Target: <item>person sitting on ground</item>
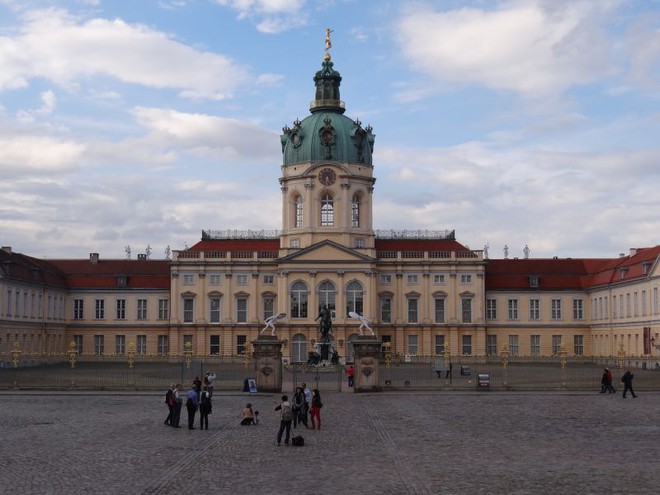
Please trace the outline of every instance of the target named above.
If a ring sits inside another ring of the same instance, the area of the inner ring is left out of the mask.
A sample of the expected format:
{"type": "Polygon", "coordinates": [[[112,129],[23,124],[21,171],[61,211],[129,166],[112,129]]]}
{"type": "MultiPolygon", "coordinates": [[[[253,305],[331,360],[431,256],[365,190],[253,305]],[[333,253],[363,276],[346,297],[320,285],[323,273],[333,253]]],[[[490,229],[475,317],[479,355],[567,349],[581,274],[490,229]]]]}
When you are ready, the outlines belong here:
{"type": "Polygon", "coordinates": [[[252,404],[248,402],[243,410],[243,418],[241,422],[241,425],[249,425],[253,424],[254,420],[254,414],[252,408],[252,404]]]}

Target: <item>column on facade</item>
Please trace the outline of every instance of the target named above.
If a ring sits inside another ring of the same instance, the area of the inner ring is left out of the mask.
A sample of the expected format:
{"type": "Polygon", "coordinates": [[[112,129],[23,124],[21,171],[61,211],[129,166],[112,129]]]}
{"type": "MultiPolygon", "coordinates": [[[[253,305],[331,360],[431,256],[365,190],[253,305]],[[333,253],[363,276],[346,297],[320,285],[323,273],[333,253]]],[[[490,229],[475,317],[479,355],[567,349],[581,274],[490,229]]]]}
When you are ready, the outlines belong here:
{"type": "MultiPolygon", "coordinates": [[[[259,272],[252,272],[251,277],[249,293],[250,294],[250,298],[254,298],[254,301],[248,300],[248,307],[249,311],[248,322],[255,322],[258,324],[264,320],[260,317],[259,308],[261,303],[260,299],[259,290],[259,272]]],[[[254,252],[255,257],[258,256],[258,253],[254,252]]]]}

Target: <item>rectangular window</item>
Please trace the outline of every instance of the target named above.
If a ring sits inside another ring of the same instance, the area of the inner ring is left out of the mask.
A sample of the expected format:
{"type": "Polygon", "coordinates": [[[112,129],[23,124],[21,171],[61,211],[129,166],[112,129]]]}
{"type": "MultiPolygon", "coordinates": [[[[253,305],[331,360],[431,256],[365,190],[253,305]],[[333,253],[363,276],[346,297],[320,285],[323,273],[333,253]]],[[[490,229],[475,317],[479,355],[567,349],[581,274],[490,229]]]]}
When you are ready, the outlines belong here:
{"type": "Polygon", "coordinates": [[[391,283],[392,279],[391,274],[381,274],[380,277],[380,283],[386,285],[392,284],[391,283]]]}
{"type": "Polygon", "coordinates": [[[95,319],[104,319],[105,315],[104,314],[104,299],[96,299],[95,302],[95,319]]]}
{"type": "Polygon", "coordinates": [[[116,343],[115,355],[124,355],[125,353],[125,335],[116,335],[115,337],[116,343]]]}
{"type": "Polygon", "coordinates": [[[416,274],[408,274],[407,277],[407,284],[410,285],[414,285],[418,284],[418,275],[416,274]]]}
{"type": "Polygon", "coordinates": [[[631,295],[632,294],[628,293],[626,295],[626,317],[630,318],[631,316],[631,295]]]}
{"type": "Polygon", "coordinates": [[[75,344],[75,348],[77,355],[82,355],[83,353],[83,336],[81,335],[74,335],[73,337],[73,341],[75,344]]]}
{"type": "Polygon", "coordinates": [[[11,304],[12,300],[12,291],[11,289],[7,289],[7,305],[6,316],[11,316],[12,306],[11,304]]]}
{"type": "Polygon", "coordinates": [[[240,286],[244,286],[248,284],[248,275],[246,274],[237,274],[236,279],[236,284],[240,286]]]}
{"type": "Polygon", "coordinates": [[[552,354],[554,355],[558,355],[561,353],[562,337],[561,335],[552,335],[552,354]]]}
{"type": "Polygon", "coordinates": [[[652,302],[653,308],[653,314],[655,315],[659,313],[660,311],[660,304],[659,291],[657,287],[654,287],[653,290],[653,304],[652,302]]]}
{"type": "Polygon", "coordinates": [[[164,356],[168,354],[169,350],[168,341],[168,335],[158,335],[158,353],[160,356],[164,356]]]}
{"type": "Polygon", "coordinates": [[[222,279],[222,278],[221,274],[211,274],[209,279],[210,281],[210,285],[215,286],[221,285],[222,279]]]}
{"type": "Polygon", "coordinates": [[[486,318],[492,320],[498,319],[497,318],[497,300],[495,299],[487,299],[486,302],[486,318]]]}
{"type": "Polygon", "coordinates": [[[355,247],[360,249],[365,247],[365,242],[364,238],[356,238],[355,241],[355,247]]]}
{"type": "Polygon", "coordinates": [[[540,318],[540,300],[538,299],[530,299],[529,314],[529,319],[532,320],[539,320],[540,318]]]}
{"type": "Polygon", "coordinates": [[[274,283],[274,275],[270,274],[266,275],[263,275],[263,284],[266,285],[273,285],[274,283]]]}
{"type": "Polygon", "coordinates": [[[274,299],[273,297],[269,296],[263,298],[263,304],[264,312],[263,316],[264,320],[274,315],[275,314],[274,299]]]}
{"type": "Polygon", "coordinates": [[[472,353],[472,336],[470,335],[463,335],[462,338],[462,355],[471,355],[472,353]]]}
{"type": "Polygon", "coordinates": [[[408,298],[407,302],[408,308],[407,312],[408,316],[408,323],[418,323],[418,298],[408,298]]]}
{"type": "Polygon", "coordinates": [[[509,335],[508,339],[509,341],[509,354],[512,356],[517,356],[519,353],[519,336],[517,335],[509,335]]]}
{"type": "Polygon", "coordinates": [[[460,279],[462,284],[468,284],[472,282],[472,275],[468,274],[462,274],[460,279]]]}
{"type": "Polygon", "coordinates": [[[73,318],[75,320],[82,320],[84,317],[84,300],[82,299],[74,299],[74,303],[73,318]]]}
{"type": "Polygon", "coordinates": [[[136,348],[136,353],[141,356],[143,356],[147,354],[147,336],[145,335],[137,335],[136,342],[137,343],[136,348]]]}
{"type": "Polygon", "coordinates": [[[518,300],[516,299],[509,299],[507,300],[508,306],[508,319],[511,320],[517,320],[519,316],[518,313],[518,300]]]}
{"type": "Polygon", "coordinates": [[[183,285],[189,286],[195,284],[195,275],[193,274],[184,274],[183,277],[183,285]]]}
{"type": "Polygon", "coordinates": [[[435,323],[445,323],[445,298],[434,298],[434,307],[435,323]]]}
{"type": "Polygon", "coordinates": [[[147,318],[147,299],[138,299],[137,302],[137,319],[140,320],[146,320],[147,318]]]}
{"type": "Polygon", "coordinates": [[[638,293],[636,290],[633,294],[633,314],[635,317],[639,316],[638,309],[638,293]]]}
{"type": "Polygon", "coordinates": [[[126,317],[126,300],[124,299],[120,299],[116,300],[116,319],[120,320],[124,320],[126,317]]]}
{"type": "Polygon", "coordinates": [[[169,319],[169,300],[167,299],[159,299],[158,304],[159,304],[158,315],[158,319],[162,320],[166,320],[169,319]]]}
{"type": "Polygon", "coordinates": [[[445,283],[445,275],[443,274],[434,274],[433,278],[435,286],[436,285],[441,285],[445,283]]]}
{"type": "Polygon", "coordinates": [[[462,298],[461,302],[462,314],[462,323],[472,323],[472,298],[462,298]]]}
{"type": "Polygon", "coordinates": [[[236,297],[236,312],[237,310],[236,318],[237,323],[247,323],[247,313],[248,309],[247,302],[247,298],[243,297],[236,297]]]}
{"type": "Polygon", "coordinates": [[[292,238],[290,241],[290,247],[296,249],[300,248],[300,239],[298,238],[292,238]]]}
{"type": "Polygon", "coordinates": [[[209,322],[212,323],[219,324],[221,320],[221,299],[218,297],[211,297],[209,300],[209,308],[210,306],[209,322]]]}
{"type": "Polygon", "coordinates": [[[435,338],[435,355],[444,355],[445,349],[445,336],[443,335],[436,335],[435,338]]]}
{"type": "Polygon", "coordinates": [[[104,353],[104,336],[102,335],[95,335],[94,338],[94,344],[95,354],[98,355],[103,355],[104,353]]]}
{"type": "Polygon", "coordinates": [[[584,353],[584,337],[581,335],[575,335],[574,338],[574,354],[577,355],[583,355],[584,353]]]}
{"type": "Polygon", "coordinates": [[[487,355],[495,356],[498,354],[497,345],[497,335],[494,335],[491,334],[487,335],[486,345],[486,349],[487,355]]]}
{"type": "Polygon", "coordinates": [[[558,320],[562,319],[562,314],[561,299],[552,299],[551,302],[551,318],[554,320],[558,320]]]}
{"type": "Polygon", "coordinates": [[[540,356],[541,350],[541,336],[539,335],[531,335],[530,338],[530,352],[532,356],[540,356]]]}
{"type": "Polygon", "coordinates": [[[194,319],[194,299],[191,297],[185,297],[183,300],[183,323],[193,323],[194,319]]]}
{"type": "Polygon", "coordinates": [[[641,295],[641,312],[642,316],[647,316],[647,311],[646,294],[646,290],[642,290],[641,295]]]}
{"type": "Polygon", "coordinates": [[[391,297],[380,297],[380,315],[381,323],[392,323],[391,316],[391,297]]]}
{"type": "Polygon", "coordinates": [[[211,335],[210,338],[210,345],[209,354],[212,355],[219,355],[220,353],[220,336],[218,335],[211,335]]]}
{"type": "Polygon", "coordinates": [[[237,341],[236,351],[237,355],[241,355],[244,354],[246,345],[247,339],[246,335],[237,335],[237,341]]]}
{"type": "Polygon", "coordinates": [[[411,356],[416,356],[418,352],[418,336],[416,335],[408,335],[408,348],[407,353],[411,356]]]}
{"type": "Polygon", "coordinates": [[[582,299],[574,299],[573,302],[573,319],[577,320],[581,320],[584,318],[584,314],[583,301],[582,299]]]}

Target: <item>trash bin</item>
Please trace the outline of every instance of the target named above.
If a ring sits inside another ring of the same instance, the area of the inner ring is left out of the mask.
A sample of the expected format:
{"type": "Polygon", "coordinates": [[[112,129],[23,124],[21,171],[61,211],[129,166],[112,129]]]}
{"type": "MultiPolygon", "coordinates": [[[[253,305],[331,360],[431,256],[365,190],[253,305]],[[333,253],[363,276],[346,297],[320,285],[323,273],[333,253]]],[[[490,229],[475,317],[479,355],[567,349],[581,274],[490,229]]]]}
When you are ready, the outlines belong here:
{"type": "Polygon", "coordinates": [[[460,370],[460,374],[463,376],[469,376],[471,375],[471,371],[469,366],[463,365],[461,365],[460,370]]]}
{"type": "Polygon", "coordinates": [[[477,383],[477,387],[478,389],[482,389],[489,390],[490,386],[490,377],[489,373],[479,373],[478,376],[477,383]]]}

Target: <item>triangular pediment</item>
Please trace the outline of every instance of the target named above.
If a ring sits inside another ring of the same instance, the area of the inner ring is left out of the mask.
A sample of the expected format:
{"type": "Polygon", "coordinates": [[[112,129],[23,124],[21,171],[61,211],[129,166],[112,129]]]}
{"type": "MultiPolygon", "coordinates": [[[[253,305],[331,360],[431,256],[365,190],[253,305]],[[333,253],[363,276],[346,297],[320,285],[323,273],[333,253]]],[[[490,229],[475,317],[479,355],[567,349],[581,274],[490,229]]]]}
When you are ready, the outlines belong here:
{"type": "Polygon", "coordinates": [[[330,264],[365,263],[373,263],[377,260],[351,249],[329,240],[325,240],[279,259],[279,264],[318,263],[330,264]]]}

